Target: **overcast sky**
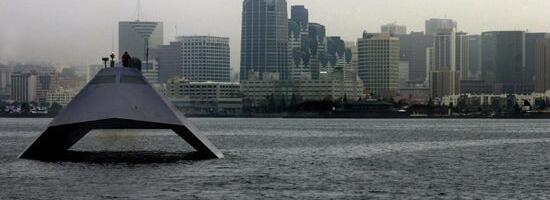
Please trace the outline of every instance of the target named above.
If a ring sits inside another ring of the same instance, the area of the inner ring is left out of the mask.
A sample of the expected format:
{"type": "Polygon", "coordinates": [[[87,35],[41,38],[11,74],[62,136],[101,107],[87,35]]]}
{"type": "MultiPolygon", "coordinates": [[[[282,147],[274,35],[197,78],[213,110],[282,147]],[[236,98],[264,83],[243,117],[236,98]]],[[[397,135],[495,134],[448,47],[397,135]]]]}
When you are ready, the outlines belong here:
{"type": "MultiPolygon", "coordinates": [[[[0,62],[22,62],[85,65],[99,63],[99,58],[109,53],[113,44],[117,50],[117,21],[135,20],[137,15],[136,0],[0,0],[0,62]]],[[[550,0],[545,0],[288,0],[289,5],[305,5],[309,10],[311,21],[326,25],[328,35],[338,35],[347,40],[354,40],[361,35],[362,31],[377,32],[382,24],[393,22],[406,25],[409,31],[423,31],[425,19],[446,17],[454,19],[459,23],[459,29],[471,33],[477,33],[490,30],[528,30],[532,32],[550,32],[550,0]]],[[[177,35],[212,35],[229,37],[231,41],[232,67],[239,66],[240,37],[242,0],[142,0],[142,20],[164,21],[165,43],[173,40],[177,28],[177,35]]]]}

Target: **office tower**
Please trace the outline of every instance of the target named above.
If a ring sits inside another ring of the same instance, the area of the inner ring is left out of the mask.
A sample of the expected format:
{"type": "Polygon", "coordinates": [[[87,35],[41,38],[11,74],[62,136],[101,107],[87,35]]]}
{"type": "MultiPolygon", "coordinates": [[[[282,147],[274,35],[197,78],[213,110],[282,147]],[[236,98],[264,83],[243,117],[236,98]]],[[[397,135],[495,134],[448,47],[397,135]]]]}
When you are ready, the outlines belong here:
{"type": "Polygon", "coordinates": [[[460,71],[443,70],[431,71],[430,84],[432,98],[440,98],[449,95],[456,95],[460,93],[460,71]]]}
{"type": "Polygon", "coordinates": [[[163,22],[132,21],[123,21],[119,23],[119,53],[118,58],[120,59],[124,52],[128,52],[132,57],[139,58],[141,61],[146,62],[146,60],[153,60],[154,57],[151,53],[151,49],[157,48],[158,46],[163,44],[163,22]]]}
{"type": "Polygon", "coordinates": [[[534,61],[536,71],[535,82],[535,91],[538,92],[543,93],[550,90],[550,38],[542,39],[537,40],[534,53],[534,61]]]}
{"type": "Polygon", "coordinates": [[[303,6],[292,6],[291,13],[291,17],[288,23],[289,29],[289,41],[288,45],[289,63],[289,79],[298,80],[306,80],[311,79],[311,51],[309,40],[309,31],[308,10],[303,6]]]}
{"type": "Polygon", "coordinates": [[[336,36],[327,37],[327,54],[328,62],[326,65],[322,65],[320,71],[320,79],[333,79],[344,80],[344,68],[346,68],[346,65],[351,65],[352,54],[351,53],[351,49],[346,48],[345,43],[340,37],[336,36]]]}
{"type": "Polygon", "coordinates": [[[311,57],[310,55],[311,75],[312,79],[320,79],[321,67],[328,65],[328,60],[326,52],[327,50],[327,46],[326,31],[325,26],[317,23],[309,23],[309,46],[311,57]]]}
{"type": "Polygon", "coordinates": [[[391,35],[387,33],[371,34],[364,32],[363,37],[358,40],[359,76],[364,83],[366,89],[375,96],[384,97],[390,96],[397,91],[399,84],[399,38],[390,36],[391,35]]]}
{"type": "Polygon", "coordinates": [[[0,65],[0,100],[4,100],[8,98],[10,95],[11,74],[11,69],[8,67],[4,65],[0,65]]]}
{"type": "Polygon", "coordinates": [[[426,49],[434,46],[434,40],[433,36],[424,34],[423,32],[411,32],[410,34],[404,35],[399,35],[400,43],[400,60],[409,62],[409,78],[408,76],[409,81],[413,83],[420,84],[427,82],[429,70],[426,69],[427,63],[426,57],[427,59],[426,49]]]}
{"type": "Polygon", "coordinates": [[[452,30],[447,30],[438,33],[435,35],[434,50],[435,61],[433,71],[446,70],[456,71],[456,33],[452,30]]]}
{"type": "Polygon", "coordinates": [[[20,72],[16,72],[11,75],[11,99],[17,102],[27,103],[31,102],[36,101],[37,80],[37,76],[36,74],[20,72]]]}
{"type": "Polygon", "coordinates": [[[158,64],[158,74],[160,83],[166,83],[170,79],[174,77],[182,75],[184,62],[183,57],[183,44],[180,42],[172,42],[168,45],[161,45],[155,50],[155,54],[156,60],[158,64]]]}
{"type": "Polygon", "coordinates": [[[535,53],[537,42],[537,41],[542,40],[544,40],[550,38],[550,33],[526,33],[525,36],[525,71],[523,79],[524,79],[524,83],[529,84],[534,84],[536,73],[535,75],[536,70],[535,61],[535,53]]]}
{"type": "Polygon", "coordinates": [[[52,72],[38,72],[37,76],[36,95],[35,97],[37,102],[46,102],[46,98],[48,93],[53,91],[57,89],[59,86],[59,74],[56,70],[52,72]]]}
{"type": "Polygon", "coordinates": [[[465,80],[479,80],[481,75],[481,49],[482,45],[481,40],[481,36],[479,35],[469,35],[468,38],[468,63],[469,61],[468,68],[468,76],[464,77],[463,75],[462,79],[465,80]]]}
{"type": "Polygon", "coordinates": [[[435,35],[435,39],[433,51],[433,65],[430,74],[430,86],[432,90],[432,97],[441,97],[449,95],[457,95],[460,91],[460,69],[465,62],[466,55],[464,55],[465,41],[465,34],[461,33],[457,34],[454,30],[442,30],[435,35]]]}
{"type": "Polygon", "coordinates": [[[230,63],[230,55],[229,38],[209,36],[183,36],[177,37],[177,41],[183,43],[183,55],[182,76],[191,81],[205,81],[228,82],[230,81],[230,74],[231,70],[230,63]]]}
{"type": "Polygon", "coordinates": [[[496,84],[503,90],[499,91],[495,91],[495,93],[505,93],[509,94],[524,93],[529,93],[534,89],[532,85],[526,84],[522,81],[525,73],[525,33],[522,31],[496,31],[492,32],[484,32],[482,35],[482,80],[496,84]]]}
{"type": "Polygon", "coordinates": [[[455,41],[456,47],[455,55],[456,57],[456,70],[454,71],[459,71],[460,73],[460,80],[466,80],[468,79],[469,69],[469,43],[468,34],[463,32],[457,32],[456,35],[456,43],[455,41]]]}
{"type": "Polygon", "coordinates": [[[260,78],[276,76],[281,79],[288,79],[288,24],[287,5],[286,0],[244,0],[243,5],[242,19],[241,50],[241,63],[240,76],[241,80],[247,80],[250,73],[257,73],[260,78]]]}
{"type": "Polygon", "coordinates": [[[457,27],[457,22],[451,19],[443,19],[433,18],[425,21],[425,33],[428,35],[435,35],[440,32],[442,31],[449,30],[455,30],[457,27]]]}
{"type": "Polygon", "coordinates": [[[346,41],[345,43],[346,47],[351,53],[351,63],[350,63],[346,65],[344,79],[347,80],[357,80],[358,78],[358,51],[357,42],[353,41],[346,41]]]}
{"type": "Polygon", "coordinates": [[[381,28],[381,32],[384,33],[388,33],[392,35],[398,36],[399,35],[406,35],[407,33],[407,27],[403,25],[399,25],[395,23],[389,23],[391,24],[382,25],[381,28]]]}

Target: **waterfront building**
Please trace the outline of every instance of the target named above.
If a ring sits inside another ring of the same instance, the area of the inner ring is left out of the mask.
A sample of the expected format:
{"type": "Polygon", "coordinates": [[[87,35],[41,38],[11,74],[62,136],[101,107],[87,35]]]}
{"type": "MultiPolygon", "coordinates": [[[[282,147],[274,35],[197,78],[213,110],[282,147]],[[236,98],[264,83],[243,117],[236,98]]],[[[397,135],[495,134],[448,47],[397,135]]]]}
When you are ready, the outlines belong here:
{"type": "Polygon", "coordinates": [[[174,104],[178,108],[186,113],[195,114],[240,114],[242,111],[242,107],[243,97],[241,92],[239,83],[223,82],[196,82],[190,81],[182,77],[175,77],[167,81],[166,88],[166,95],[174,104]]]}
{"type": "Polygon", "coordinates": [[[537,44],[538,41],[542,41],[548,39],[550,39],[550,33],[526,33],[525,36],[525,71],[523,79],[524,79],[524,83],[529,84],[535,84],[536,72],[537,67],[536,66],[536,59],[535,59],[537,44]]]}
{"type": "Polygon", "coordinates": [[[139,59],[144,62],[147,60],[151,60],[155,57],[151,53],[151,49],[154,49],[163,44],[164,41],[163,24],[162,22],[138,21],[120,21],[119,24],[119,58],[125,53],[123,52],[128,52],[131,56],[139,59]]]}
{"type": "Polygon", "coordinates": [[[408,80],[414,82],[423,84],[427,84],[429,77],[428,78],[429,71],[427,68],[427,48],[433,47],[434,43],[434,37],[431,35],[427,35],[422,32],[411,32],[410,34],[404,35],[399,35],[400,43],[400,60],[409,62],[409,75],[408,80]]]}
{"type": "Polygon", "coordinates": [[[460,73],[460,80],[464,80],[468,79],[469,73],[469,41],[468,34],[463,32],[458,32],[457,31],[455,40],[457,41],[455,43],[456,47],[455,53],[456,59],[456,70],[454,71],[459,71],[460,73]]]}
{"type": "Polygon", "coordinates": [[[531,93],[534,89],[534,84],[524,81],[525,67],[525,33],[522,31],[494,31],[492,32],[484,32],[482,35],[482,80],[502,85],[504,93],[512,94],[525,93],[531,93]]]}
{"type": "Polygon", "coordinates": [[[155,59],[158,64],[159,80],[160,83],[165,83],[171,78],[182,75],[184,62],[183,57],[184,56],[183,49],[183,44],[180,42],[171,42],[167,45],[160,45],[155,51],[155,59]]]}
{"type": "Polygon", "coordinates": [[[0,100],[5,100],[9,98],[10,94],[11,74],[11,68],[8,68],[10,67],[4,65],[0,65],[0,100]]]}
{"type": "Polygon", "coordinates": [[[359,77],[364,83],[365,88],[373,95],[382,97],[391,96],[398,90],[399,86],[399,38],[390,36],[390,34],[386,33],[371,34],[364,32],[363,37],[358,40],[358,65],[359,77]]]}
{"type": "Polygon", "coordinates": [[[402,35],[406,35],[407,33],[407,27],[403,25],[399,25],[395,23],[389,23],[391,24],[386,24],[381,26],[381,33],[388,33],[395,36],[402,35]]]}
{"type": "Polygon", "coordinates": [[[481,35],[469,35],[468,37],[467,35],[468,41],[468,63],[469,61],[468,68],[468,75],[461,78],[464,80],[480,80],[481,76],[481,64],[482,48],[481,35]]]}
{"type": "Polygon", "coordinates": [[[11,75],[11,99],[17,102],[29,103],[30,102],[37,101],[36,91],[37,91],[38,78],[36,74],[24,72],[16,72],[11,75]]]}
{"type": "Polygon", "coordinates": [[[252,102],[252,107],[263,105],[271,98],[275,97],[283,99],[287,102],[296,101],[293,103],[299,103],[311,100],[321,100],[325,99],[336,100],[346,98],[351,101],[355,101],[363,97],[364,97],[364,88],[362,82],[357,80],[337,80],[277,80],[273,81],[259,80],[250,80],[241,82],[241,90],[246,99],[252,102]]]}
{"type": "Polygon", "coordinates": [[[309,23],[309,41],[310,47],[309,45],[310,57],[310,63],[311,77],[316,80],[320,79],[321,75],[321,67],[328,65],[327,50],[327,46],[326,29],[323,25],[316,23],[309,23]]]}
{"type": "Polygon", "coordinates": [[[440,32],[446,30],[455,30],[457,27],[457,22],[451,19],[450,19],[431,18],[433,19],[426,20],[425,23],[425,33],[428,35],[435,35],[440,32]]]}
{"type": "Polygon", "coordinates": [[[64,106],[68,105],[72,100],[78,93],[78,91],[73,89],[66,89],[60,88],[58,89],[49,91],[46,96],[46,102],[52,104],[58,104],[64,106]]]}
{"type": "Polygon", "coordinates": [[[311,50],[309,40],[309,22],[308,11],[305,7],[300,5],[301,6],[292,6],[291,11],[291,17],[288,23],[289,29],[289,41],[288,45],[289,63],[289,79],[298,80],[304,80],[311,79],[312,74],[311,67],[311,50]]]}
{"type": "Polygon", "coordinates": [[[231,72],[230,61],[230,55],[229,38],[224,37],[204,36],[182,36],[177,37],[177,41],[183,43],[183,56],[182,58],[183,62],[181,75],[191,81],[203,81],[226,82],[230,81],[231,72]]]}
{"type": "Polygon", "coordinates": [[[466,68],[467,64],[467,45],[465,33],[461,33],[457,34],[454,30],[443,30],[435,35],[433,53],[429,56],[433,56],[433,65],[430,71],[430,87],[432,90],[432,97],[440,97],[448,95],[458,94],[460,92],[461,68],[466,68]]]}
{"type": "Polygon", "coordinates": [[[47,94],[52,91],[58,88],[59,86],[59,74],[56,70],[52,72],[39,72],[37,75],[36,96],[36,101],[39,102],[46,102],[47,94]]]}
{"type": "Polygon", "coordinates": [[[241,80],[247,80],[250,73],[258,72],[261,78],[268,74],[277,74],[282,79],[288,79],[288,25],[287,4],[286,0],[244,0],[243,5],[242,18],[241,51],[241,63],[240,76],[241,80]]]}
{"type": "Polygon", "coordinates": [[[535,92],[545,92],[550,90],[550,39],[542,39],[537,41],[537,43],[534,54],[536,72],[535,83],[535,92]]]}
{"type": "Polygon", "coordinates": [[[499,93],[497,88],[496,88],[494,83],[481,80],[462,80],[460,84],[460,94],[490,94],[499,93]]]}

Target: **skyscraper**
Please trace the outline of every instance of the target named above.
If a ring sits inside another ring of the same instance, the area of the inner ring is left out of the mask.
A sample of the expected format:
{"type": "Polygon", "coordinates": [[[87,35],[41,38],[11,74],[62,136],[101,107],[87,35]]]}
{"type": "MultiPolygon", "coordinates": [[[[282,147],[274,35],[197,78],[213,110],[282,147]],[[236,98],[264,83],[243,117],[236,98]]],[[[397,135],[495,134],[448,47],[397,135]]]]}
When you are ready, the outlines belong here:
{"type": "Polygon", "coordinates": [[[537,42],[537,41],[542,40],[544,40],[550,38],[550,33],[526,33],[525,36],[525,71],[523,79],[526,84],[530,84],[528,83],[534,84],[535,78],[535,73],[536,69],[535,62],[535,53],[537,42]]]}
{"type": "Polygon", "coordinates": [[[241,44],[241,80],[247,80],[250,73],[258,73],[259,77],[263,78],[277,73],[280,79],[288,79],[288,24],[287,5],[286,0],[244,0],[243,4],[241,44]]]}
{"type": "Polygon", "coordinates": [[[537,40],[534,53],[535,64],[536,68],[535,87],[535,91],[543,93],[550,90],[550,38],[542,39],[537,40]]]}
{"type": "Polygon", "coordinates": [[[432,91],[432,97],[442,97],[448,95],[457,95],[460,91],[460,68],[465,66],[467,55],[463,54],[467,51],[463,49],[468,45],[464,42],[466,33],[457,33],[452,29],[447,30],[442,30],[435,35],[435,39],[433,51],[433,60],[433,65],[431,69],[430,84],[432,91]]]}
{"type": "Polygon", "coordinates": [[[320,79],[321,67],[328,65],[328,60],[326,52],[327,52],[327,46],[326,31],[325,26],[317,23],[309,23],[309,47],[311,54],[310,58],[311,68],[311,75],[312,79],[320,79]]]}
{"type": "Polygon", "coordinates": [[[392,35],[406,35],[407,33],[407,27],[403,25],[399,25],[395,23],[389,23],[391,24],[382,25],[381,28],[381,32],[384,33],[389,33],[392,35]]]}
{"type": "Polygon", "coordinates": [[[463,32],[457,32],[455,37],[456,43],[455,41],[456,47],[455,55],[456,57],[456,70],[454,71],[459,71],[460,73],[460,80],[466,80],[468,79],[469,69],[469,41],[468,34],[463,32]]]}
{"type": "Polygon", "coordinates": [[[479,35],[469,35],[468,38],[468,43],[469,47],[468,54],[468,63],[469,61],[468,70],[468,76],[466,77],[462,77],[463,80],[479,80],[481,75],[481,49],[482,45],[481,40],[481,36],[479,35]]]}
{"type": "Polygon", "coordinates": [[[289,59],[289,78],[295,80],[304,80],[311,79],[311,51],[309,40],[309,26],[308,11],[305,7],[300,5],[301,6],[292,6],[291,13],[291,17],[288,22],[289,26],[289,35],[288,33],[289,40],[288,49],[289,59]]]}
{"type": "Polygon", "coordinates": [[[182,75],[184,62],[183,57],[183,44],[180,42],[172,42],[168,45],[161,45],[155,50],[155,54],[156,60],[158,64],[159,80],[160,83],[166,83],[170,79],[174,77],[182,75]]]}
{"type": "Polygon", "coordinates": [[[427,63],[427,58],[426,49],[434,46],[434,37],[431,35],[427,35],[422,32],[411,32],[410,34],[404,35],[399,35],[400,41],[400,60],[409,62],[409,81],[416,83],[422,83],[427,82],[429,70],[426,69],[427,63]]]}
{"type": "Polygon", "coordinates": [[[11,69],[8,67],[4,65],[0,65],[0,100],[8,99],[6,98],[9,97],[10,93],[11,75],[11,69]]]}
{"type": "Polygon", "coordinates": [[[128,52],[132,57],[138,58],[144,62],[147,60],[145,59],[153,60],[154,56],[151,55],[151,49],[157,48],[158,46],[163,44],[163,22],[132,21],[123,21],[119,23],[119,56],[123,56],[124,52],[128,52]]]}
{"type": "Polygon", "coordinates": [[[434,35],[438,33],[439,32],[446,30],[455,30],[457,27],[457,22],[451,19],[445,19],[433,18],[425,21],[425,33],[428,35],[434,35]]]}
{"type": "Polygon", "coordinates": [[[496,91],[496,93],[527,93],[533,91],[533,85],[525,84],[524,80],[525,68],[525,33],[522,31],[495,31],[491,32],[484,32],[482,35],[482,80],[500,85],[499,88],[502,88],[502,91],[496,91]]]}
{"type": "Polygon", "coordinates": [[[183,56],[182,75],[187,79],[191,81],[206,81],[225,82],[229,82],[231,69],[230,64],[230,55],[229,38],[209,36],[181,36],[176,39],[183,44],[183,56]]]}
{"type": "Polygon", "coordinates": [[[371,34],[364,32],[363,37],[358,40],[359,77],[364,82],[365,88],[375,96],[384,97],[393,95],[399,88],[399,38],[390,36],[391,35],[387,33],[371,34]]]}
{"type": "Polygon", "coordinates": [[[36,91],[38,83],[37,82],[37,75],[31,73],[17,72],[11,75],[11,99],[17,102],[21,102],[28,103],[33,101],[37,101],[36,91]]]}

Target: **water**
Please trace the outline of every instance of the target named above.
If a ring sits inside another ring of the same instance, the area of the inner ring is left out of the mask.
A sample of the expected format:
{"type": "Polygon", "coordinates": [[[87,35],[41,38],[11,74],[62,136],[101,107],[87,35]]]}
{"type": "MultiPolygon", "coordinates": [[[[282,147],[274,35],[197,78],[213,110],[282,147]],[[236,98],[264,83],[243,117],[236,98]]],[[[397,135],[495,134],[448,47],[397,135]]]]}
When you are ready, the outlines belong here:
{"type": "Polygon", "coordinates": [[[224,152],[226,158],[219,160],[193,161],[185,159],[185,155],[192,150],[185,142],[169,131],[140,132],[122,131],[94,131],[72,148],[76,154],[87,158],[83,161],[55,162],[43,162],[15,159],[33,141],[48,124],[49,119],[0,119],[0,199],[458,199],[550,199],[550,120],[429,120],[425,119],[395,120],[265,119],[191,119],[208,138],[224,152]]]}

